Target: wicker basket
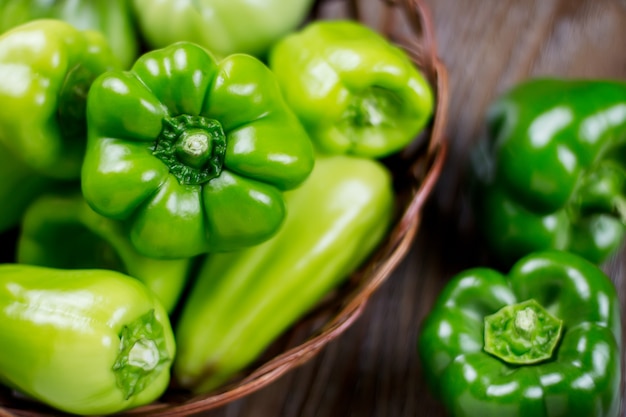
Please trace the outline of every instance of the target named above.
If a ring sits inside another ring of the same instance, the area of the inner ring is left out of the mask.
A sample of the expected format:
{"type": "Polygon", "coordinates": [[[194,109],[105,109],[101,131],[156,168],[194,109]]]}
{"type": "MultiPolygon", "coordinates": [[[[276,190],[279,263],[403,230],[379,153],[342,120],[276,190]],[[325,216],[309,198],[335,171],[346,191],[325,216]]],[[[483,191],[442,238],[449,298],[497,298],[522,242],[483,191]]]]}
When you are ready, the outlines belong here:
{"type": "MultiPolygon", "coordinates": [[[[407,254],[420,225],[422,210],[440,175],[445,159],[446,144],[443,138],[447,112],[447,73],[437,54],[430,13],[421,0],[316,0],[310,19],[345,18],[356,19],[374,28],[407,51],[415,63],[427,77],[436,95],[436,110],[430,125],[414,142],[401,153],[383,161],[393,171],[399,211],[393,228],[379,249],[361,269],[344,286],[328,296],[317,308],[299,322],[261,358],[234,382],[218,391],[202,395],[195,395],[170,389],[158,402],[128,411],[123,415],[134,416],[182,416],[212,409],[234,401],[265,386],[296,367],[305,363],[346,330],[361,314],[371,296],[390,275],[407,254]]],[[[0,417],[33,416],[60,416],[59,412],[16,396],[7,390],[0,392],[0,417]]]]}

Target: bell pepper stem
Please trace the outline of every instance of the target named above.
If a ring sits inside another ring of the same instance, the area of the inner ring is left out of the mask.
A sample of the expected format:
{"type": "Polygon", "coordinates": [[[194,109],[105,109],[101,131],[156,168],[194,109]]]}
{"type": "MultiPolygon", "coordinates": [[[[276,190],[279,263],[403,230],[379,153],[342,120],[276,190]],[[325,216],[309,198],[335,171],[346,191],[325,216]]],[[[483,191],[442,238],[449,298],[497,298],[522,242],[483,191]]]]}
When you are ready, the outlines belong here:
{"type": "Polygon", "coordinates": [[[398,112],[398,98],[391,92],[379,87],[372,87],[353,96],[344,117],[349,123],[358,128],[362,128],[370,126],[375,127],[390,124],[394,114],[398,112]]]}
{"type": "Polygon", "coordinates": [[[532,333],[536,328],[538,324],[537,322],[538,320],[537,315],[532,309],[528,307],[522,310],[521,310],[516,313],[515,318],[514,327],[517,332],[527,338],[531,337],[532,333]]]}
{"type": "Polygon", "coordinates": [[[202,184],[216,177],[221,173],[224,161],[226,148],[226,136],[220,123],[216,120],[201,116],[180,115],[180,116],[164,119],[161,133],[156,142],[153,154],[162,161],[181,184],[202,184]]]}
{"type": "Polygon", "coordinates": [[[519,303],[505,306],[496,313],[486,316],[484,320],[485,331],[484,336],[484,347],[485,351],[508,363],[520,365],[537,363],[551,358],[556,351],[556,347],[561,336],[563,324],[561,320],[553,316],[534,300],[532,299],[519,303]]]}

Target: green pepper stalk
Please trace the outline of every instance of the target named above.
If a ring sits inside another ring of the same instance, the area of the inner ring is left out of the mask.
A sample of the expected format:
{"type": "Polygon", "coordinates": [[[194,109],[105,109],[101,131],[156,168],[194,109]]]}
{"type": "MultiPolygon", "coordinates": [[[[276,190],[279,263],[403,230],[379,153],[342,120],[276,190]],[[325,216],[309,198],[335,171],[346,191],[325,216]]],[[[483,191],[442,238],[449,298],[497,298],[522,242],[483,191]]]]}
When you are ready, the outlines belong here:
{"type": "Polygon", "coordinates": [[[142,36],[152,49],[162,48],[179,41],[188,41],[204,46],[217,56],[226,56],[236,53],[246,53],[262,58],[273,44],[301,24],[313,6],[314,0],[269,0],[259,1],[235,0],[131,0],[133,10],[142,36]]]}
{"type": "Polygon", "coordinates": [[[578,80],[536,79],[521,83],[496,100],[487,113],[487,135],[477,146],[474,170],[476,184],[474,196],[478,226],[491,250],[502,262],[510,265],[525,254],[540,250],[555,249],[572,251],[596,263],[602,262],[619,247],[623,239],[626,213],[626,83],[606,80],[578,80]]]}
{"type": "Polygon", "coordinates": [[[140,253],[154,258],[186,258],[211,251],[232,250],[260,243],[276,233],[284,218],[285,212],[282,191],[298,186],[311,172],[314,162],[313,148],[307,134],[283,99],[273,74],[262,62],[248,55],[234,54],[217,63],[208,51],[192,43],[180,42],[159,50],[150,51],[139,58],[130,71],[110,71],[95,80],[88,98],[88,144],[82,171],[82,190],[88,204],[102,216],[124,221],[133,244],[140,253]]]}
{"type": "Polygon", "coordinates": [[[394,213],[394,196],[389,171],[376,161],[346,156],[319,157],[311,175],[300,188],[286,193],[288,215],[283,227],[273,238],[259,245],[236,252],[209,254],[200,269],[175,329],[179,351],[174,367],[175,380],[182,386],[197,392],[206,392],[218,387],[251,364],[276,338],[314,306],[325,295],[340,284],[368,257],[385,236],[394,213]]]}
{"type": "Polygon", "coordinates": [[[193,261],[192,258],[162,260],[147,257],[140,254],[134,249],[122,225],[118,222],[99,215],[90,208],[80,193],[41,194],[27,209],[22,219],[17,243],[16,258],[18,263],[65,269],[80,269],[95,268],[117,270],[140,280],[155,294],[167,312],[171,313],[176,306],[187,281],[193,261]]]}
{"type": "Polygon", "coordinates": [[[138,280],[111,270],[66,270],[15,264],[1,264],[0,269],[0,344],[2,351],[0,358],[0,381],[12,388],[62,411],[81,415],[110,414],[152,402],[162,394],[169,384],[171,364],[175,354],[175,344],[168,315],[153,294],[138,280]]]}
{"type": "Polygon", "coordinates": [[[39,20],[16,27],[0,35],[0,172],[3,181],[0,187],[0,202],[4,206],[0,231],[4,231],[16,225],[24,209],[40,192],[62,181],[78,179],[86,141],[86,124],[85,117],[86,95],[91,83],[96,76],[115,67],[116,61],[103,37],[96,32],[80,31],[63,22],[52,20],[39,20]]]}
{"type": "Polygon", "coordinates": [[[269,65],[277,76],[286,99],[301,120],[320,152],[332,154],[353,154],[359,156],[380,158],[398,151],[413,141],[426,125],[433,114],[434,98],[429,84],[404,51],[370,28],[356,21],[332,20],[323,20],[310,23],[299,32],[292,33],[279,41],[272,49],[269,56],[269,65]]]}
{"type": "Polygon", "coordinates": [[[56,19],[64,21],[81,30],[92,30],[101,32],[105,37],[113,52],[124,68],[130,67],[138,55],[139,45],[130,3],[126,0],[58,0],[52,1],[30,0],[0,0],[0,33],[32,20],[43,19],[56,19]]]}
{"type": "Polygon", "coordinates": [[[452,416],[461,417],[481,416],[594,417],[617,417],[620,411],[621,357],[621,327],[619,302],[615,288],[609,278],[595,265],[575,254],[559,251],[545,251],[529,254],[514,265],[507,276],[488,268],[473,268],[460,273],[449,281],[422,325],[419,337],[419,353],[427,382],[452,416]]]}

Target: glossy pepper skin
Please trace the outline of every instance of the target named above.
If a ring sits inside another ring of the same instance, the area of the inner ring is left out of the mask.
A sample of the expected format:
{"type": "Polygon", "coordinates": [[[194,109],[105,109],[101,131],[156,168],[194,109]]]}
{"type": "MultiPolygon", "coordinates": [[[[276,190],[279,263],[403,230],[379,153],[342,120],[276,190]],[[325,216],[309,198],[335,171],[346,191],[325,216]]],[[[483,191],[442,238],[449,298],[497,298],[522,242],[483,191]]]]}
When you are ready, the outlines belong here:
{"type": "Polygon", "coordinates": [[[474,169],[476,184],[475,204],[478,224],[489,246],[500,260],[510,265],[525,254],[540,250],[555,249],[571,251],[599,264],[619,246],[623,238],[626,212],[626,83],[607,80],[532,79],[517,85],[496,100],[487,112],[487,136],[477,147],[474,169]]]}
{"type": "Polygon", "coordinates": [[[24,209],[39,193],[61,181],[78,178],[86,141],[85,112],[86,95],[93,78],[106,71],[115,68],[115,60],[104,38],[96,32],[78,30],[66,23],[52,20],[38,20],[18,26],[0,35],[0,175],[2,179],[0,186],[0,201],[3,207],[3,214],[0,218],[0,231],[7,230],[17,224],[24,209]]]}
{"type": "Polygon", "coordinates": [[[101,32],[105,37],[113,52],[124,68],[130,67],[138,55],[138,36],[134,23],[130,2],[126,0],[57,0],[53,1],[43,0],[0,0],[0,33],[26,22],[39,19],[56,19],[64,21],[81,30],[93,30],[101,32]]]}
{"type": "Polygon", "coordinates": [[[276,74],[286,99],[301,120],[319,150],[329,154],[351,154],[359,156],[379,158],[397,152],[413,140],[426,125],[433,113],[434,98],[431,87],[404,51],[370,28],[356,21],[332,20],[323,20],[310,23],[300,31],[286,36],[273,47],[269,55],[269,65],[276,74]]]}
{"type": "Polygon", "coordinates": [[[260,60],[244,54],[235,54],[217,62],[207,50],[192,43],[180,42],[159,50],[150,51],[139,58],[130,71],[111,71],[98,78],[92,86],[88,99],[88,145],[82,171],[82,192],[90,206],[101,215],[126,222],[133,245],[144,255],[159,258],[185,258],[207,252],[235,249],[263,242],[278,230],[285,216],[282,192],[298,186],[311,172],[314,162],[313,148],[306,133],[283,99],[273,74],[260,60]]]}
{"type": "Polygon", "coordinates": [[[207,392],[218,387],[251,364],[276,338],[314,306],[324,296],[346,279],[372,252],[385,236],[394,213],[394,195],[388,170],[376,161],[345,156],[319,157],[312,174],[300,188],[287,193],[287,218],[281,230],[271,239],[257,246],[230,253],[209,254],[201,266],[175,329],[178,351],[174,367],[174,376],[178,385],[196,392],[207,392]]]}
{"type": "Polygon", "coordinates": [[[110,270],[66,270],[15,264],[1,264],[0,269],[0,341],[3,353],[0,357],[0,381],[6,385],[62,411],[85,415],[109,414],[149,403],[158,398],[168,386],[170,376],[169,369],[175,353],[175,343],[167,314],[151,292],[136,279],[110,270]]]}
{"type": "Polygon", "coordinates": [[[616,417],[620,410],[620,390],[621,332],[619,300],[612,282],[597,266],[574,253],[550,250],[529,254],[515,264],[507,276],[488,268],[475,268],[464,271],[452,278],[439,296],[422,326],[419,338],[419,352],[426,380],[452,416],[469,416],[616,417]]]}
{"type": "Polygon", "coordinates": [[[226,56],[236,53],[246,53],[262,58],[275,42],[296,28],[306,17],[313,5],[314,0],[268,0],[260,1],[238,0],[132,0],[132,4],[141,34],[151,48],[162,48],[179,41],[189,41],[204,46],[217,56],[226,56]]]}
{"type": "Polygon", "coordinates": [[[62,269],[108,269],[121,272],[140,280],[155,294],[167,312],[171,313],[176,306],[186,283],[194,260],[190,258],[176,259],[157,259],[144,256],[137,252],[130,242],[123,225],[114,220],[103,217],[91,209],[80,193],[72,190],[66,192],[44,193],[31,203],[24,213],[20,226],[16,252],[17,263],[43,266],[62,269]]]}

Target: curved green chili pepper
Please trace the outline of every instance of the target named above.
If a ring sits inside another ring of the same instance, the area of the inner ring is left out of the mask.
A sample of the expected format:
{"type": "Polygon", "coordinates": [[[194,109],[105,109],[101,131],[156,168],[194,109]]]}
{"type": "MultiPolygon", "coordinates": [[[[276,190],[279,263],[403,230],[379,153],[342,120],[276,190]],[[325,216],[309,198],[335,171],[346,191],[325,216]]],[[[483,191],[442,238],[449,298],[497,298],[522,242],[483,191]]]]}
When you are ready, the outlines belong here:
{"type": "Polygon", "coordinates": [[[0,342],[3,352],[0,356],[0,382],[60,410],[76,414],[109,414],[153,402],[167,389],[170,377],[169,369],[175,354],[175,343],[167,314],[156,298],[138,280],[110,270],[64,270],[17,264],[1,264],[0,269],[0,342]]]}
{"type": "Polygon", "coordinates": [[[490,247],[499,258],[510,264],[527,253],[547,249],[560,249],[574,252],[596,263],[601,262],[619,246],[623,239],[626,216],[626,83],[620,81],[537,79],[521,83],[494,102],[487,113],[488,136],[478,145],[474,169],[477,180],[475,203],[478,224],[490,247]]]}
{"type": "Polygon", "coordinates": [[[126,221],[133,245],[144,255],[161,258],[184,258],[210,251],[230,250],[260,243],[276,233],[284,218],[283,191],[298,186],[310,173],[314,164],[313,148],[306,133],[283,99],[273,74],[264,64],[249,55],[235,54],[217,63],[208,51],[192,43],[181,42],[162,49],[149,52],[138,59],[130,71],[108,72],[95,81],[90,91],[87,110],[89,125],[88,144],[81,177],[83,195],[92,208],[104,216],[126,221]]]}
{"type": "Polygon", "coordinates": [[[427,381],[452,415],[459,417],[467,416],[616,417],[620,412],[621,356],[621,329],[619,300],[612,282],[598,267],[583,258],[569,252],[547,251],[530,254],[515,264],[507,276],[489,268],[476,268],[461,272],[446,285],[422,326],[419,338],[419,352],[427,381]]]}
{"type": "Polygon", "coordinates": [[[346,279],[372,252],[386,235],[394,213],[394,195],[389,171],[376,161],[345,156],[319,157],[312,174],[301,187],[286,193],[288,213],[284,225],[276,235],[262,244],[240,251],[207,255],[182,311],[175,333],[179,350],[174,368],[174,375],[179,385],[197,392],[205,392],[216,388],[247,367],[283,332],[309,310],[326,294],[346,279]]]}
{"type": "Polygon", "coordinates": [[[345,153],[368,157],[383,157],[400,150],[413,141],[430,119],[433,112],[434,96],[429,84],[404,51],[370,28],[356,21],[332,20],[321,20],[310,23],[300,31],[289,35],[279,41],[272,49],[269,56],[270,66],[277,76],[286,99],[301,120],[319,150],[325,153],[338,154],[345,153]]]}
{"type": "Polygon", "coordinates": [[[156,294],[165,310],[172,313],[186,284],[193,258],[175,259],[154,259],[139,254],[131,244],[122,224],[114,220],[103,217],[92,210],[79,193],[47,193],[40,196],[27,208],[22,219],[17,243],[16,258],[18,263],[36,265],[64,269],[78,269],[95,268],[115,270],[138,279],[156,294]]]}

